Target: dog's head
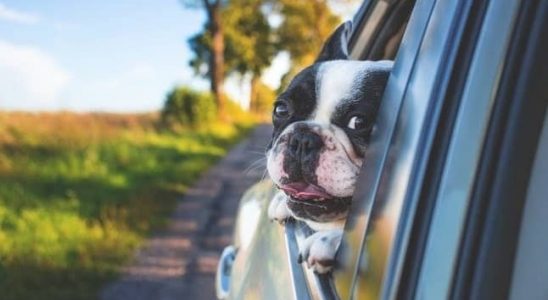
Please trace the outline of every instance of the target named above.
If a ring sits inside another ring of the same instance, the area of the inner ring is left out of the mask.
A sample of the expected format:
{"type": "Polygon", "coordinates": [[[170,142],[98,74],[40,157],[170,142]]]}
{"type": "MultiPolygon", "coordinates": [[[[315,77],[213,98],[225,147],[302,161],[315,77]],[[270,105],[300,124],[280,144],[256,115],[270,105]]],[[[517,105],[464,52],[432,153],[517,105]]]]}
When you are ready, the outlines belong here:
{"type": "Polygon", "coordinates": [[[327,222],[344,218],[348,210],[358,174],[363,160],[383,92],[393,64],[388,61],[356,61],[348,60],[347,45],[352,23],[348,22],[339,27],[327,41],[315,63],[298,73],[284,92],[279,95],[274,105],[273,116],[274,131],[272,140],[267,150],[267,169],[274,183],[289,196],[288,207],[296,217],[317,222],[327,222]]]}

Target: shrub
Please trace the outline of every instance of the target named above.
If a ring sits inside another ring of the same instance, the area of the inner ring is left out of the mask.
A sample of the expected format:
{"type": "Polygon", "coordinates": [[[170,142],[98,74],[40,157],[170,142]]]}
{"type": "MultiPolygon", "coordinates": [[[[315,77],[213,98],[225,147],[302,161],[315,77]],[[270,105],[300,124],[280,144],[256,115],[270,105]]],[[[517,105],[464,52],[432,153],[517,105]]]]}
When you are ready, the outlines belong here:
{"type": "Polygon", "coordinates": [[[184,127],[195,127],[201,123],[203,124],[215,120],[217,116],[217,108],[213,97],[210,93],[197,91],[187,87],[175,87],[168,95],[161,114],[162,124],[169,128],[184,127]]]}

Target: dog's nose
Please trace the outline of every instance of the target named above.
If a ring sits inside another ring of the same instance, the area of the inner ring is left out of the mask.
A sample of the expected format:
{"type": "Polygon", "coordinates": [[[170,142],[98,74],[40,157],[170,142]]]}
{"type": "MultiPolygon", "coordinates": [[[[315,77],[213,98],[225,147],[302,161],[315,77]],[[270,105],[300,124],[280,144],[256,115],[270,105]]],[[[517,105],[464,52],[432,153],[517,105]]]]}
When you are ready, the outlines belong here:
{"type": "Polygon", "coordinates": [[[321,137],[317,134],[313,132],[307,131],[303,131],[299,132],[295,132],[290,138],[288,142],[288,148],[291,155],[303,161],[317,153],[323,145],[323,141],[321,137]]]}

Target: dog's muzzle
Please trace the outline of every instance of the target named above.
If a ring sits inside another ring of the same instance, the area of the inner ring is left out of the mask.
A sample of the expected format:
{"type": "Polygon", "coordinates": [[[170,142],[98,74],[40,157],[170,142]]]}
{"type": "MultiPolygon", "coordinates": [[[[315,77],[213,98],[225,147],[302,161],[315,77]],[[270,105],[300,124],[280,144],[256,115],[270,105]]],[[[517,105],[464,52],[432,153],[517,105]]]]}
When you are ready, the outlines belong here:
{"type": "Polygon", "coordinates": [[[344,217],[350,203],[359,167],[350,157],[356,155],[352,151],[352,146],[345,133],[334,126],[322,126],[312,122],[303,121],[292,124],[276,139],[268,153],[267,167],[271,177],[278,186],[282,190],[289,196],[288,207],[296,217],[321,222],[325,222],[344,217]]]}
{"type": "Polygon", "coordinates": [[[319,161],[320,153],[324,146],[323,138],[317,133],[313,131],[307,126],[297,126],[292,133],[288,135],[287,145],[284,152],[283,168],[288,176],[283,183],[301,182],[305,182],[313,184],[317,184],[317,178],[316,171],[319,161]]]}

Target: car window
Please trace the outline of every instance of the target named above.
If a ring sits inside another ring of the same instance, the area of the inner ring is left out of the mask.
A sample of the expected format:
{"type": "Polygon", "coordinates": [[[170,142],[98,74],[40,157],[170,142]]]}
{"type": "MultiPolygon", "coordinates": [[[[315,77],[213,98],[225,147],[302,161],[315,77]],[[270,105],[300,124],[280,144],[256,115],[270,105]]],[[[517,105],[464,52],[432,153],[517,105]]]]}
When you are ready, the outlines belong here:
{"type": "MultiPolygon", "coordinates": [[[[354,25],[353,32],[349,44],[351,59],[367,60],[394,59],[401,43],[404,31],[407,26],[415,1],[411,0],[387,1],[380,0],[376,1],[364,1],[353,21],[354,25]]],[[[306,284],[313,299],[320,299],[334,297],[346,298],[345,294],[339,293],[345,289],[334,289],[332,277],[315,274],[304,266],[303,271],[307,279],[306,284]]],[[[304,223],[298,222],[286,225],[286,231],[295,236],[297,243],[301,243],[310,232],[304,223]]],[[[355,269],[351,266],[339,270],[334,277],[336,282],[346,282],[345,286],[350,286],[350,280],[355,269]]],[[[352,247],[357,254],[361,246],[361,237],[348,239],[355,242],[352,247]]],[[[410,70],[409,66],[404,66],[404,70],[410,70]]],[[[397,107],[393,106],[392,111],[397,111],[397,107]]],[[[291,238],[287,243],[292,244],[291,238]]]]}

